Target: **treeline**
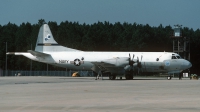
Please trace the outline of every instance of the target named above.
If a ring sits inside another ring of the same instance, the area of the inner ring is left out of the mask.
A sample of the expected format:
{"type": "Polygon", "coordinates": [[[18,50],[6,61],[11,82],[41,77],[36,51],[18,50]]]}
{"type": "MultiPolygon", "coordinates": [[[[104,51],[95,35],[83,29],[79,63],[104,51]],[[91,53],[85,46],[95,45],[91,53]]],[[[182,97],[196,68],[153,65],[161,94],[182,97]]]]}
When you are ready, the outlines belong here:
{"type": "MultiPolygon", "coordinates": [[[[147,24],[145,25],[134,23],[122,23],[118,22],[113,24],[106,21],[104,22],[98,22],[90,25],[88,24],[80,24],[77,22],[72,22],[66,21],[59,24],[56,22],[48,22],[48,24],[56,41],[61,45],[81,50],[88,51],[141,51],[148,52],[152,51],[156,52],[172,52],[172,39],[168,37],[170,37],[174,29],[170,26],[163,27],[161,23],[158,27],[152,27],[147,24]]],[[[40,26],[44,23],[44,19],[40,19],[37,24],[23,23],[19,26],[12,23],[2,26],[0,24],[0,68],[5,70],[6,56],[6,46],[5,42],[7,42],[7,52],[25,52],[31,49],[35,49],[35,46],[40,26]]],[[[198,73],[198,66],[200,62],[200,54],[199,50],[200,46],[200,29],[195,30],[185,27],[181,29],[184,37],[190,37],[191,47],[190,45],[191,55],[191,61],[193,65],[192,72],[198,73]]],[[[10,70],[30,70],[32,67],[32,70],[46,70],[46,64],[39,63],[33,61],[31,66],[31,60],[21,56],[15,56],[9,55],[7,59],[8,67],[6,67],[10,70]]],[[[53,66],[49,66],[49,70],[64,70],[61,68],[53,66]]]]}

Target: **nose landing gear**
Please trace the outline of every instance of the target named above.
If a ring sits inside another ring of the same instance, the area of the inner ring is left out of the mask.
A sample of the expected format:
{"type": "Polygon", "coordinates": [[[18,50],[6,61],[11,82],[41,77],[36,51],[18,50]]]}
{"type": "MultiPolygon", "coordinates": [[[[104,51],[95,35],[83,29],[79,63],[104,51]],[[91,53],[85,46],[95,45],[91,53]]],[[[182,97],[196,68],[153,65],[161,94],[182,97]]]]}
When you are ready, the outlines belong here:
{"type": "Polygon", "coordinates": [[[167,76],[167,80],[171,80],[172,78],[171,74],[170,76],[167,76]]]}

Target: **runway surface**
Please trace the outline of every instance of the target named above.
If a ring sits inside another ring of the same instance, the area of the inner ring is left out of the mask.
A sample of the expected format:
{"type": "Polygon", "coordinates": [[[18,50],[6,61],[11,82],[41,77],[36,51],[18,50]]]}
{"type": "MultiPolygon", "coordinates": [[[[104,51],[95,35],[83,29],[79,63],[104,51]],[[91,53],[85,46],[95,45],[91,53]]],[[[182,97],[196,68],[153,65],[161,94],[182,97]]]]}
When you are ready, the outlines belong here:
{"type": "Polygon", "coordinates": [[[187,79],[179,80],[178,79],[166,80],[166,78],[145,78],[137,77],[133,80],[109,80],[105,77],[104,80],[97,80],[93,77],[74,77],[76,78],[68,77],[0,77],[0,112],[79,112],[77,111],[86,112],[142,112],[200,112],[200,85],[200,80],[191,80],[187,79]]]}

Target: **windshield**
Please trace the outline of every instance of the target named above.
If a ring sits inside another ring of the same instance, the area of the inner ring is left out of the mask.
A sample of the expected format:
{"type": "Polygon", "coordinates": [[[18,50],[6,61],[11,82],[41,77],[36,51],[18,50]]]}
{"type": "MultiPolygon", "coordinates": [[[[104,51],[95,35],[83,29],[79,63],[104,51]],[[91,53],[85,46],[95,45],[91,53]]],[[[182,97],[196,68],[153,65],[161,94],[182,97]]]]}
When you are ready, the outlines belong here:
{"type": "Polygon", "coordinates": [[[179,56],[175,56],[178,58],[176,59],[181,59],[181,57],[179,56]]]}
{"type": "Polygon", "coordinates": [[[178,55],[172,54],[172,59],[182,59],[181,56],[177,54],[178,55]]]}
{"type": "Polygon", "coordinates": [[[172,56],[172,59],[176,59],[176,57],[174,56],[172,56]]]}

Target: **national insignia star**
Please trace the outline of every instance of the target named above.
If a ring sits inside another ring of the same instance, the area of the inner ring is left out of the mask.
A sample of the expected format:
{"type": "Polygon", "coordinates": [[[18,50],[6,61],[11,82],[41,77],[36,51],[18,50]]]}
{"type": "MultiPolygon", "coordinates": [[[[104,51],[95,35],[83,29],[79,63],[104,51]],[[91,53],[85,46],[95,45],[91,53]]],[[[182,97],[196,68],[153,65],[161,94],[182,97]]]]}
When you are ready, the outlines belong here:
{"type": "Polygon", "coordinates": [[[79,61],[77,60],[75,60],[75,65],[79,65],[79,61]]]}

